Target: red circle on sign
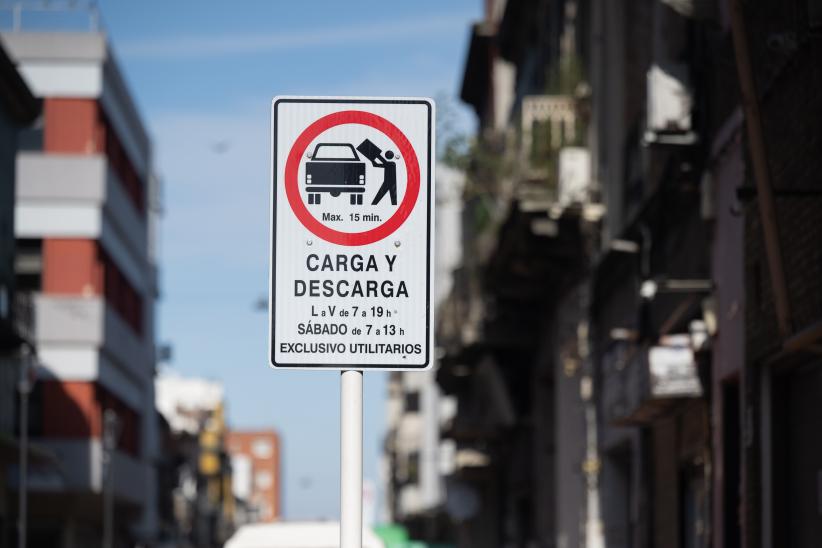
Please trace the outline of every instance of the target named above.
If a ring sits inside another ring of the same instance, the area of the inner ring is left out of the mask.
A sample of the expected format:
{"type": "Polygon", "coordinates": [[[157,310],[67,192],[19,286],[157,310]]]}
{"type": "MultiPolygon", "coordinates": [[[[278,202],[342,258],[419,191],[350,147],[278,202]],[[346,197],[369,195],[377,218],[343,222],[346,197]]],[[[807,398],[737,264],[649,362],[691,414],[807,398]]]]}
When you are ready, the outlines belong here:
{"type": "Polygon", "coordinates": [[[350,110],[329,114],[312,123],[297,137],[288,155],[285,167],[285,190],[288,201],[293,211],[302,224],[311,232],[324,240],[338,245],[355,246],[370,244],[383,239],[398,229],[410,215],[418,198],[420,186],[420,170],[418,160],[413,148],[405,135],[393,124],[383,117],[367,112],[350,110]],[[309,144],[321,133],[333,127],[345,124],[358,124],[370,126],[385,134],[397,147],[406,164],[407,180],[405,195],[397,210],[387,221],[372,229],[361,232],[344,232],[333,229],[321,223],[307,209],[299,191],[298,176],[300,161],[309,144]]]}

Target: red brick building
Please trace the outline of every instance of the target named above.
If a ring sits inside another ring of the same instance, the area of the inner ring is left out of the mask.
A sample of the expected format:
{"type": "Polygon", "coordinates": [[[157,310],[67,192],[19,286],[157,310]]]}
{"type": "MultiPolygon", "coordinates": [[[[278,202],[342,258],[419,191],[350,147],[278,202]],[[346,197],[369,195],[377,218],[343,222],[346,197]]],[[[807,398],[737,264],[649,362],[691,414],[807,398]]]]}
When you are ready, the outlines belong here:
{"type": "Polygon", "coordinates": [[[60,469],[34,467],[29,473],[31,546],[92,546],[101,537],[101,510],[106,489],[111,488],[114,511],[114,536],[117,543],[151,542],[157,531],[156,498],[157,421],[154,406],[155,329],[154,306],[158,291],[158,269],[152,241],[158,213],[152,205],[156,190],[150,138],[103,32],[41,32],[15,31],[0,36],[19,73],[43,105],[42,119],[27,130],[16,151],[15,233],[17,240],[17,290],[33,299],[36,320],[34,341],[39,361],[38,382],[30,399],[30,436],[61,463],[60,469]],[[113,410],[116,447],[108,449],[104,444],[104,412],[113,410]],[[110,451],[111,468],[104,466],[110,451]]]}
{"type": "Polygon", "coordinates": [[[261,430],[259,431],[233,431],[228,433],[227,440],[228,451],[231,456],[234,491],[235,496],[247,504],[249,521],[274,521],[281,517],[280,443],[278,434],[272,430],[261,430]]]}

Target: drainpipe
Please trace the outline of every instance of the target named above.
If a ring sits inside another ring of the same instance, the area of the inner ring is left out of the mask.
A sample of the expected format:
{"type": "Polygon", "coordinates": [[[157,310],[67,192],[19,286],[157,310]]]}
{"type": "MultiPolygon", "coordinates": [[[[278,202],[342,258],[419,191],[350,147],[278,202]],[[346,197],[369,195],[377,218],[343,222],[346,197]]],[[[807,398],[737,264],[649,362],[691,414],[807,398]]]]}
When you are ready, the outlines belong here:
{"type": "Polygon", "coordinates": [[[32,390],[31,375],[31,368],[34,367],[31,351],[26,348],[23,352],[21,364],[21,375],[18,385],[18,389],[20,397],[19,412],[19,428],[20,432],[19,451],[19,475],[18,498],[18,548],[27,548],[28,516],[28,427],[29,396],[32,390]]]}

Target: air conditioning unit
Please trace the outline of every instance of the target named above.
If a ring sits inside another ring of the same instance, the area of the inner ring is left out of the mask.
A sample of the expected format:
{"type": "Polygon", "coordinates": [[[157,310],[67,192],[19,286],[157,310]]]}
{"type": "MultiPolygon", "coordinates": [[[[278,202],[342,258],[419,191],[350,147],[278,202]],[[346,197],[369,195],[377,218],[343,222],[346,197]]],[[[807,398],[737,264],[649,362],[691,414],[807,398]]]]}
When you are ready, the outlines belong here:
{"type": "Polygon", "coordinates": [[[558,202],[562,207],[577,203],[585,204],[588,200],[591,178],[591,167],[590,154],[587,148],[579,147],[564,147],[559,151],[558,170],[558,202]]]}
{"type": "Polygon", "coordinates": [[[647,124],[644,139],[648,144],[690,145],[696,142],[697,136],[693,129],[692,121],[693,95],[686,64],[669,63],[663,66],[658,64],[653,65],[647,74],[647,124]]]}
{"type": "Polygon", "coordinates": [[[703,389],[698,374],[691,336],[687,334],[678,334],[661,337],[659,345],[653,346],[648,350],[648,364],[650,376],[650,398],[702,397],[703,389]]]}

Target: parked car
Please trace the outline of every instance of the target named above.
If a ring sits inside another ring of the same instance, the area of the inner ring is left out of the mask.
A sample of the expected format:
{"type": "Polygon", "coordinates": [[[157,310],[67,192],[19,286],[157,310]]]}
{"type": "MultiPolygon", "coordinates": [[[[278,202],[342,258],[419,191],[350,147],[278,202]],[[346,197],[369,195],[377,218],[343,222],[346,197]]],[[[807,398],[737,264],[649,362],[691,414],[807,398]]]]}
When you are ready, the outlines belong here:
{"type": "Polygon", "coordinates": [[[329,193],[332,197],[337,197],[344,193],[349,193],[351,205],[361,205],[363,201],[363,194],[365,190],[365,163],[361,161],[353,145],[345,143],[321,143],[316,145],[314,152],[310,156],[310,160],[306,162],[305,181],[309,204],[320,204],[322,193],[329,193]]]}

